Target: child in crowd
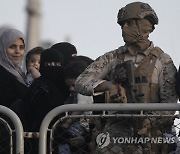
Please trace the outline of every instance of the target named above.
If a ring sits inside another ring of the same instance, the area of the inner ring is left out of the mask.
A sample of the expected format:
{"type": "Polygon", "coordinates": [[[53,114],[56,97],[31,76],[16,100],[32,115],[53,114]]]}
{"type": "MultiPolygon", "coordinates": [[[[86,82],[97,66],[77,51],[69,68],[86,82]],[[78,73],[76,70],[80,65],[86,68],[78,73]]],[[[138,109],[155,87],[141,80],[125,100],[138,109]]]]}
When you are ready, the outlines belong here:
{"type": "MultiPolygon", "coordinates": [[[[83,119],[73,119],[68,119],[61,125],[61,129],[57,129],[60,134],[57,134],[66,139],[66,141],[62,143],[59,144],[58,148],[58,152],[59,154],[64,153],[70,154],[72,150],[75,154],[84,153],[88,153],[90,149],[89,150],[88,144],[91,140],[89,130],[89,126],[88,121],[87,121],[83,119]]],[[[82,56],[77,56],[72,58],[70,62],[66,65],[64,71],[64,75],[65,81],[68,86],[71,93],[70,97],[69,98],[65,103],[66,104],[92,104],[93,100],[92,96],[85,96],[80,94],[75,91],[75,83],[76,79],[86,68],[89,64],[93,62],[93,60],[88,57],[82,56]]],[[[78,115],[83,113],[81,112],[72,112],[73,115],[77,114],[78,115]]],[[[90,113],[85,113],[88,114],[90,113]]]]}
{"type": "Polygon", "coordinates": [[[30,86],[35,78],[38,78],[40,75],[39,69],[40,67],[40,56],[42,52],[44,49],[41,47],[36,47],[32,49],[27,53],[26,58],[26,70],[27,68],[26,79],[27,85],[30,86]]]}

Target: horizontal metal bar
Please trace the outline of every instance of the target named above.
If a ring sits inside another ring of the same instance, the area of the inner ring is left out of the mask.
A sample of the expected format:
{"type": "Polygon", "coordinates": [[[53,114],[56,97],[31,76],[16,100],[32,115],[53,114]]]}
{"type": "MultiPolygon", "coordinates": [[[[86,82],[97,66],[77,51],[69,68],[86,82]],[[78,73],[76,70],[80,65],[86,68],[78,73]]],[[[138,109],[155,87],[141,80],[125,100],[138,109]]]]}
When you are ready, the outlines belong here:
{"type": "Polygon", "coordinates": [[[61,113],[67,112],[70,111],[142,111],[140,110],[147,111],[179,111],[180,109],[180,104],[176,103],[128,103],[124,104],[118,103],[119,104],[111,103],[99,103],[97,104],[83,104],[85,105],[79,104],[72,104],[64,105],[57,107],[49,112],[43,120],[43,121],[41,124],[40,131],[39,150],[39,154],[43,154],[46,153],[46,147],[47,133],[47,129],[52,119],[61,113]]]}

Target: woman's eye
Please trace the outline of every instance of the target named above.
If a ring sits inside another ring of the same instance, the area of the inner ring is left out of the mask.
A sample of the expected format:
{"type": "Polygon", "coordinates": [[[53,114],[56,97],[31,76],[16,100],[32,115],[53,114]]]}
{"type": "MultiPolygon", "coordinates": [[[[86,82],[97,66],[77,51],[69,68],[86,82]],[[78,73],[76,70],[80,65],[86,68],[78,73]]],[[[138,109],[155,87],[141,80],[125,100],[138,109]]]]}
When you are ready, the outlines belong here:
{"type": "Polygon", "coordinates": [[[23,46],[22,44],[19,48],[21,49],[19,50],[24,50],[25,48],[24,44],[23,46]]]}
{"type": "Polygon", "coordinates": [[[12,44],[12,46],[11,44],[9,48],[14,49],[16,48],[16,45],[12,44]]]}
{"type": "Polygon", "coordinates": [[[16,46],[18,45],[13,44],[12,45],[11,44],[9,48],[14,49],[18,48],[19,47],[20,50],[24,50],[25,48],[25,46],[24,45],[16,46]]]}

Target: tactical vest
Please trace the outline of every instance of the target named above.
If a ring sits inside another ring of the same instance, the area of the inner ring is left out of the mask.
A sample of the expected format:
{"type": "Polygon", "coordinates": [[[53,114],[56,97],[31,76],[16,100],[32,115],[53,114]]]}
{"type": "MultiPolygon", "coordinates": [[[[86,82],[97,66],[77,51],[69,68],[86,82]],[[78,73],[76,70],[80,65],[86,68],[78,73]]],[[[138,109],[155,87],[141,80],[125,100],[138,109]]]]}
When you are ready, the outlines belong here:
{"type": "Polygon", "coordinates": [[[141,93],[141,97],[139,97],[139,103],[147,103],[151,102],[155,103],[159,102],[158,88],[158,84],[151,81],[152,76],[155,66],[157,60],[161,53],[163,53],[163,52],[160,48],[156,47],[152,48],[149,54],[141,60],[137,68],[135,68],[135,80],[137,91],[140,95],[141,93]]]}
{"type": "MultiPolygon", "coordinates": [[[[158,84],[151,81],[152,76],[155,66],[156,62],[158,58],[163,52],[161,49],[157,47],[153,47],[150,51],[148,55],[143,58],[139,63],[138,67],[134,67],[134,75],[136,91],[136,95],[139,96],[136,102],[141,103],[151,103],[149,102],[155,103],[159,102],[158,88],[158,84]]],[[[125,56],[122,51],[123,49],[121,48],[119,49],[120,53],[118,53],[118,63],[123,63],[124,61],[125,56]]],[[[128,100],[128,102],[132,103],[132,100],[129,87],[125,85],[126,92],[128,100]]]]}

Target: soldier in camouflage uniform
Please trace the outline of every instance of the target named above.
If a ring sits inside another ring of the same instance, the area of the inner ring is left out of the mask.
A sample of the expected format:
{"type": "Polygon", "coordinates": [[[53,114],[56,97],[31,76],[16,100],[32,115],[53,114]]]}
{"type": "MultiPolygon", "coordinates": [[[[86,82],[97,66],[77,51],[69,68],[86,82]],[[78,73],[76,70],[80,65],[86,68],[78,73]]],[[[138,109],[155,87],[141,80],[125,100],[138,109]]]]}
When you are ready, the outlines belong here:
{"type": "MultiPolygon", "coordinates": [[[[130,102],[145,103],[177,103],[177,98],[175,90],[175,79],[176,69],[170,56],[162,51],[159,47],[154,47],[153,42],[148,39],[149,35],[155,28],[158,23],[158,18],[155,12],[149,4],[140,2],[133,2],[120,9],[118,15],[118,23],[121,27],[122,31],[122,35],[125,45],[106,53],[98,58],[77,78],[75,86],[78,92],[84,95],[94,95],[95,93],[109,91],[109,95],[111,99],[110,102],[114,102],[126,103],[130,102]],[[129,71],[125,69],[118,72],[121,81],[118,84],[116,67],[127,62],[128,60],[133,62],[134,71],[133,71],[137,95],[135,102],[130,92],[131,90],[127,84],[126,76],[123,72],[129,71]],[[126,99],[123,94],[118,94],[125,90],[121,89],[125,89],[126,95],[126,99]],[[110,96],[115,94],[117,94],[116,98],[110,96]]],[[[155,118],[136,119],[130,118],[122,118],[121,119],[111,120],[107,121],[104,130],[106,132],[113,136],[122,136],[126,137],[131,136],[139,136],[137,137],[146,136],[162,136],[164,132],[170,132],[171,128],[171,122],[169,119],[155,118]]],[[[112,154],[112,153],[125,154],[164,154],[168,153],[168,147],[160,144],[116,144],[111,143],[106,147],[99,150],[99,153],[112,154]]],[[[148,114],[174,114],[173,112],[163,111],[159,112],[149,111],[148,114]]]]}

